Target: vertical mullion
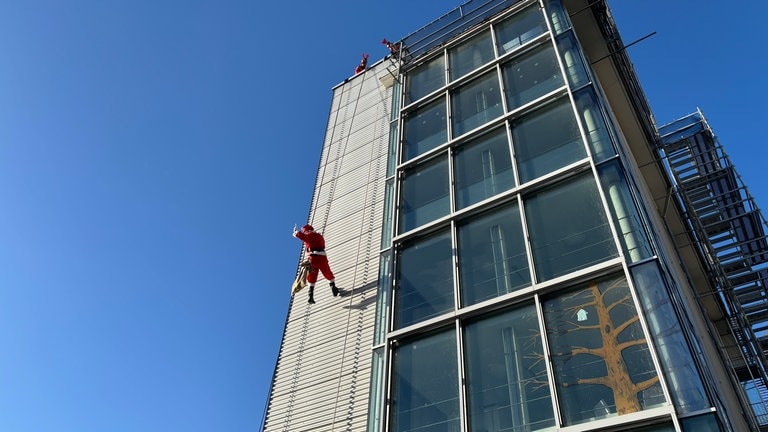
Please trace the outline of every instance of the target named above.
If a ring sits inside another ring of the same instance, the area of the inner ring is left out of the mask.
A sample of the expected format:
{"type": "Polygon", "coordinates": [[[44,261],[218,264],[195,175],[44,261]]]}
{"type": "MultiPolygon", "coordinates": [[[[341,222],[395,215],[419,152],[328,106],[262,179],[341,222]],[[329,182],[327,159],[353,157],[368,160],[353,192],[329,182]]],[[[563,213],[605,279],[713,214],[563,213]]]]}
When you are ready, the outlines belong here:
{"type": "Polygon", "coordinates": [[[540,299],[540,297],[537,293],[534,297],[535,302],[536,312],[538,319],[540,335],[542,342],[542,351],[544,356],[548,383],[550,390],[551,400],[554,412],[554,416],[556,424],[555,426],[558,427],[563,424],[558,399],[558,395],[555,383],[554,371],[551,362],[551,357],[546,330],[546,325],[544,318],[543,308],[540,299]]]}

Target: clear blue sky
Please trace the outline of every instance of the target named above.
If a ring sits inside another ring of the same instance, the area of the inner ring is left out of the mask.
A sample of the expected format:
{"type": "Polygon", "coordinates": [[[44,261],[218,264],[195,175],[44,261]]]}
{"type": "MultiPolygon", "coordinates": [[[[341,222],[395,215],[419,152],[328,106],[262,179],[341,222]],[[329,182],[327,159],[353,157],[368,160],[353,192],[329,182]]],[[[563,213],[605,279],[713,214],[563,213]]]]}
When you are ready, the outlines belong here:
{"type": "MultiPolygon", "coordinates": [[[[308,211],[333,88],[351,74],[363,51],[375,61],[385,54],[381,38],[399,39],[459,4],[409,0],[300,2],[214,1],[0,0],[0,430],[17,432],[188,431],[258,431],[285,320],[300,244],[290,236],[293,223],[303,223],[308,211]]],[[[762,45],[768,5],[763,1],[728,4],[701,1],[617,0],[610,2],[626,43],[656,30],[657,35],[628,49],[659,123],[665,123],[701,107],[764,211],[768,211],[768,186],[765,178],[768,66],[762,45]]]]}

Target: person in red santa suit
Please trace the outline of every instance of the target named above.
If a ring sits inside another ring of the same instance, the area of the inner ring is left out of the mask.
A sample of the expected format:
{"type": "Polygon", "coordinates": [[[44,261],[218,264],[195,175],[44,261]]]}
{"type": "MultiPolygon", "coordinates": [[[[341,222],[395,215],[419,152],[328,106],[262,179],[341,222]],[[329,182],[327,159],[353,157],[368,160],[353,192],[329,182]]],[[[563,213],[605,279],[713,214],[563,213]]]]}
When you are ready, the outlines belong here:
{"type": "Polygon", "coordinates": [[[400,52],[400,48],[399,44],[388,41],[385,37],[382,41],[382,42],[389,50],[392,56],[396,59],[399,57],[400,52]]]}
{"type": "Polygon", "coordinates": [[[369,55],[364,53],[362,56],[361,60],[357,67],[355,69],[355,74],[358,74],[366,70],[369,55]]]}
{"type": "Polygon", "coordinates": [[[309,294],[308,303],[313,304],[315,303],[313,296],[314,292],[314,287],[317,280],[319,271],[329,281],[333,296],[339,296],[339,290],[335,284],[335,278],[333,273],[330,268],[325,249],[325,238],[319,233],[315,232],[311,225],[305,225],[299,230],[294,227],[293,235],[304,243],[311,267],[307,277],[307,281],[309,289],[309,294]]]}

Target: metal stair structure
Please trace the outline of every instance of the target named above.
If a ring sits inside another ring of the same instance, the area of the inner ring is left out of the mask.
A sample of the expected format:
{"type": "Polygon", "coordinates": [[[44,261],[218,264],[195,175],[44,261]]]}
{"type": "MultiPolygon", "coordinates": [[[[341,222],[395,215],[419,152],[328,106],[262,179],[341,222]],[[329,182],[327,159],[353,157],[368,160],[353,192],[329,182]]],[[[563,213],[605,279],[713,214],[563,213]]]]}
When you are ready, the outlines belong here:
{"type": "Polygon", "coordinates": [[[724,341],[723,349],[734,375],[744,390],[755,419],[762,431],[768,431],[768,317],[768,224],[714,135],[701,112],[698,111],[659,128],[659,153],[664,161],[674,186],[676,197],[686,215],[688,225],[712,284],[710,295],[717,299],[724,319],[714,323],[724,341]]]}

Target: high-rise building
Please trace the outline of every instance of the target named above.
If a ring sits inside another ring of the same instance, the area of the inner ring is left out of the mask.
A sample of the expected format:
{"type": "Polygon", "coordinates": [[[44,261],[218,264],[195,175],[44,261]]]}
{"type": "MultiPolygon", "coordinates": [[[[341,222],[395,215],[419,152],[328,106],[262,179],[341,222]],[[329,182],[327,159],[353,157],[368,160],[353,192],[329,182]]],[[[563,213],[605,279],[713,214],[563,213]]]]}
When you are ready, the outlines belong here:
{"type": "Polygon", "coordinates": [[[765,221],[700,111],[658,128],[604,0],[476,0],[464,4],[396,43],[387,57],[335,87],[308,222],[327,237],[327,253],[342,294],[334,298],[322,278],[315,291],[316,304],[308,304],[304,292],[297,293],[290,304],[263,425],[263,431],[390,431],[407,432],[484,431],[759,431],[768,428],[766,353],[768,330],[768,247],[765,221]]]}

